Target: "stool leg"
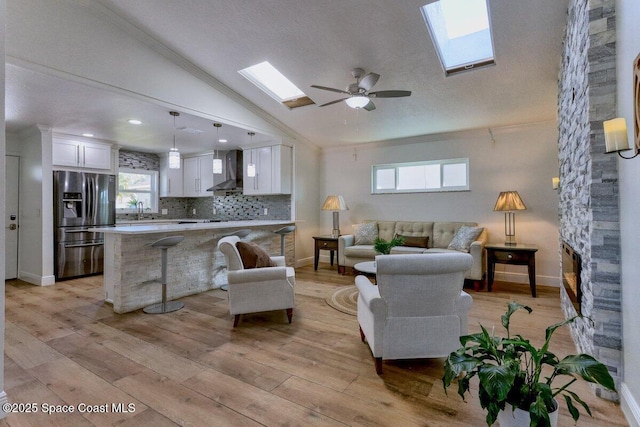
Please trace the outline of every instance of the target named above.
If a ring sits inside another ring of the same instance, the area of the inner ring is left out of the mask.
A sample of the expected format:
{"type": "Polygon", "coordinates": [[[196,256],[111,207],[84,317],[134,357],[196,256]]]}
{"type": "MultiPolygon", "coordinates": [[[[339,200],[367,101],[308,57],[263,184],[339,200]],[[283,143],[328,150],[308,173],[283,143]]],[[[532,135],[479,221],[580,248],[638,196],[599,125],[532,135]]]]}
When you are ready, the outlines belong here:
{"type": "Polygon", "coordinates": [[[162,275],[161,279],[162,293],[161,302],[145,307],[142,311],[148,314],[161,314],[176,311],[184,307],[184,303],[180,301],[171,301],[167,302],[167,283],[168,279],[167,274],[167,265],[168,263],[167,248],[162,248],[162,263],[161,267],[162,275]]]}

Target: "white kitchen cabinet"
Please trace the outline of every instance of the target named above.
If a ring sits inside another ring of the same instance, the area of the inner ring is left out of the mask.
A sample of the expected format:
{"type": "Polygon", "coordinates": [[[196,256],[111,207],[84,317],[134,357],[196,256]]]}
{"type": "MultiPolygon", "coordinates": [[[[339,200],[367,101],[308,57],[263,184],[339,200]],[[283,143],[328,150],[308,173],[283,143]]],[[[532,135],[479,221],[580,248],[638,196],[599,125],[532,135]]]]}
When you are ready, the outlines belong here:
{"type": "Polygon", "coordinates": [[[108,144],[80,141],[71,139],[53,138],[52,155],[52,161],[53,165],[97,169],[111,169],[111,146],[108,144]]]}
{"type": "Polygon", "coordinates": [[[173,169],[169,168],[169,161],[168,157],[160,157],[160,197],[183,197],[183,172],[184,168],[183,161],[181,158],[181,169],[173,169]]]}
{"type": "Polygon", "coordinates": [[[243,181],[244,185],[243,192],[247,195],[280,194],[291,194],[292,168],[292,148],[287,146],[277,145],[276,146],[262,147],[243,151],[243,170],[244,174],[243,181]],[[249,177],[247,172],[249,164],[254,164],[256,172],[254,177],[249,177]]]}
{"type": "Polygon", "coordinates": [[[205,190],[213,186],[214,181],[213,174],[213,154],[208,154],[194,157],[184,158],[183,163],[183,197],[203,197],[212,196],[213,193],[205,190]]]}

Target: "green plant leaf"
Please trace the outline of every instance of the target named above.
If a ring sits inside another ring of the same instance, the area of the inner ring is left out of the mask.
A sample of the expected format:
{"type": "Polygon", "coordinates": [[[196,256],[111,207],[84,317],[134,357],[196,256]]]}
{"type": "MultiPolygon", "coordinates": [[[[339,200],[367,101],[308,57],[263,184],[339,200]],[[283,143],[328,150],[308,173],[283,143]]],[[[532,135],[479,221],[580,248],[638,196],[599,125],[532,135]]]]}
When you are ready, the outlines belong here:
{"type": "Polygon", "coordinates": [[[579,354],[577,355],[570,355],[561,360],[556,366],[556,370],[572,374],[576,374],[585,380],[592,383],[597,383],[610,390],[615,390],[615,384],[605,365],[599,362],[591,356],[586,354],[579,354]]]}
{"type": "Polygon", "coordinates": [[[533,310],[529,307],[518,303],[514,301],[509,302],[507,312],[501,316],[502,325],[508,332],[509,330],[510,317],[519,309],[526,309],[530,314],[533,310]]]}
{"type": "Polygon", "coordinates": [[[507,365],[497,365],[487,364],[479,366],[478,371],[478,376],[480,381],[488,395],[495,401],[504,401],[506,398],[513,384],[516,372],[507,365]]]}
{"type": "Polygon", "coordinates": [[[572,400],[570,396],[565,394],[563,397],[564,397],[569,411],[574,421],[577,421],[580,415],[578,410],[573,404],[572,400]]]}
{"type": "MultiPolygon", "coordinates": [[[[567,394],[571,395],[572,398],[582,406],[589,415],[592,416],[592,414],[589,407],[577,394],[573,392],[568,390],[564,390],[563,392],[566,393],[564,396],[566,400],[567,396],[565,395],[567,394]]],[[[573,418],[576,419],[578,418],[573,418]]]]}
{"type": "Polygon", "coordinates": [[[530,414],[531,420],[530,426],[546,427],[550,427],[550,423],[549,416],[546,403],[540,394],[536,399],[531,405],[528,409],[530,414]]]}

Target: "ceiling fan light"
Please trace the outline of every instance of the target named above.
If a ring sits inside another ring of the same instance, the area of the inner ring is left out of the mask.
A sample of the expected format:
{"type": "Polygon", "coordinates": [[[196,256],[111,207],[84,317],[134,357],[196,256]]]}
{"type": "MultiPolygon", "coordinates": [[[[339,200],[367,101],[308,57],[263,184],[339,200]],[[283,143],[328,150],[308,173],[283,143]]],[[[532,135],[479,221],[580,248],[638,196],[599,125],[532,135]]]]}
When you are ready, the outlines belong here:
{"type": "Polygon", "coordinates": [[[346,99],[345,101],[349,107],[356,109],[365,107],[370,101],[368,97],[362,96],[353,96],[351,97],[346,99]]]}

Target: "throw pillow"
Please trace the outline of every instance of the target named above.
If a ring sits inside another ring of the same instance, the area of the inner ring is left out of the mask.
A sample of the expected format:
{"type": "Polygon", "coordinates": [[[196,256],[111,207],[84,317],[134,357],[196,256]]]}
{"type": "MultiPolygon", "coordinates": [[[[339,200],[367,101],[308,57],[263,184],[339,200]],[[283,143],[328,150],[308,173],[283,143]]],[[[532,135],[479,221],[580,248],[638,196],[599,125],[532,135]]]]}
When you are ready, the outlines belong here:
{"type": "Polygon", "coordinates": [[[240,241],[236,243],[236,247],[240,255],[243,265],[245,269],[268,267],[277,266],[271,259],[268,253],[255,243],[251,242],[244,242],[240,241]]]}
{"type": "Polygon", "coordinates": [[[409,247],[428,248],[429,236],[410,236],[398,235],[398,237],[402,237],[404,240],[403,246],[409,247]]]}
{"type": "Polygon", "coordinates": [[[354,230],[354,245],[373,245],[378,234],[378,227],[376,222],[371,222],[369,223],[357,224],[353,226],[354,230]]]}
{"type": "Polygon", "coordinates": [[[471,243],[477,239],[483,231],[483,227],[479,227],[461,226],[453,238],[447,248],[464,252],[469,252],[470,247],[471,243]]]}

